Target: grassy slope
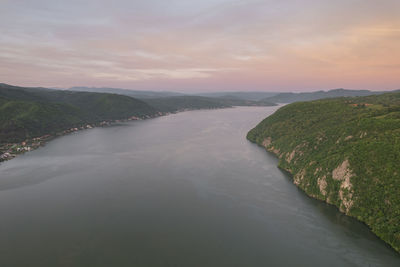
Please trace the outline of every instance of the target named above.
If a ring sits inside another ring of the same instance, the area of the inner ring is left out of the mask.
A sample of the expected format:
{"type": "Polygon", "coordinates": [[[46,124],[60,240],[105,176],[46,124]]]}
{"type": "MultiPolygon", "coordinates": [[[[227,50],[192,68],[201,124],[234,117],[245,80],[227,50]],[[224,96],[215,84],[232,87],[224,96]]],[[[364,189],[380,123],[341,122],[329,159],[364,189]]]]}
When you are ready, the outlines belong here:
{"type": "Polygon", "coordinates": [[[337,206],[342,212],[355,217],[364,222],[371,227],[372,231],[400,252],[400,93],[389,93],[383,95],[353,98],[343,98],[295,103],[283,107],[274,114],[264,120],[256,127],[249,132],[247,138],[265,147],[276,154],[280,158],[279,166],[289,171],[293,176],[294,182],[309,195],[337,206]]]}

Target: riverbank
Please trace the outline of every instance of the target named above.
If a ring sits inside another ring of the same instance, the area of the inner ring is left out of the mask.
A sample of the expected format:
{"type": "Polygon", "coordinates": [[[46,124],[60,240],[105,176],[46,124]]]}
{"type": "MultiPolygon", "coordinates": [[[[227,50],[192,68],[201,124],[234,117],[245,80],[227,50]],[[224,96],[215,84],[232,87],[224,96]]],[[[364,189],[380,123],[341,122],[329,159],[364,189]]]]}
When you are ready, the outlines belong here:
{"type": "MultiPolygon", "coordinates": [[[[285,172],[291,179],[294,185],[302,191],[303,193],[309,197],[317,200],[327,204],[337,209],[337,210],[345,215],[355,219],[366,226],[372,233],[394,251],[400,254],[400,250],[399,250],[380,236],[364,221],[351,214],[346,210],[342,209],[328,199],[324,199],[320,197],[316,194],[312,194],[308,192],[306,188],[299,186],[299,174],[294,173],[292,169],[287,167],[284,167],[278,163],[277,167],[281,170],[285,172]]],[[[272,143],[268,138],[261,144],[255,143],[259,146],[265,149],[269,153],[275,156],[278,160],[282,159],[283,155],[278,149],[273,146],[268,146],[272,143]]],[[[319,182],[317,186],[321,186],[321,182],[319,182]]],[[[326,183],[324,186],[327,187],[326,183]]]]}
{"type": "MultiPolygon", "coordinates": [[[[34,150],[39,148],[43,146],[47,143],[55,138],[74,133],[80,131],[90,129],[97,127],[108,127],[118,123],[156,118],[162,116],[166,116],[172,114],[194,110],[199,110],[186,108],[171,112],[162,112],[160,111],[152,115],[136,116],[132,116],[126,119],[108,120],[100,121],[102,122],[83,124],[85,125],[79,125],[75,127],[68,128],[59,132],[51,134],[50,133],[45,135],[32,138],[28,138],[21,142],[14,143],[16,142],[7,143],[0,145],[0,163],[10,160],[18,156],[34,150]]],[[[217,109],[215,108],[207,108],[204,110],[211,109],[217,109]]],[[[222,108],[216,108],[219,109],[224,109],[222,108]]]]}
{"type": "Polygon", "coordinates": [[[142,116],[140,117],[132,116],[126,119],[110,120],[106,120],[99,122],[94,123],[90,123],[73,127],[51,134],[50,133],[42,136],[32,138],[28,138],[22,142],[14,143],[7,143],[0,145],[0,163],[6,161],[10,160],[18,156],[34,150],[45,145],[48,142],[55,138],[74,133],[80,131],[90,129],[97,127],[106,127],[111,126],[116,123],[126,122],[131,121],[142,120],[154,118],[171,114],[167,112],[158,112],[152,116],[148,115],[142,116]]]}
{"type": "Polygon", "coordinates": [[[293,177],[293,182],[310,196],[336,206],[343,213],[355,218],[369,226],[372,232],[399,252],[400,246],[400,201],[398,193],[400,189],[400,174],[398,170],[400,154],[400,121],[399,117],[400,93],[366,97],[330,99],[290,104],[277,110],[274,114],[266,118],[247,134],[247,139],[264,147],[279,157],[279,167],[289,172],[293,177]]]}
{"type": "Polygon", "coordinates": [[[0,165],[0,227],[3,231],[0,240],[0,266],[99,266],[161,266],[169,265],[182,266],[323,266],[327,264],[344,267],[367,266],[400,266],[400,257],[372,234],[364,225],[338,212],[336,208],[310,198],[293,185],[286,174],[276,168],[277,160],[262,149],[244,139],[246,132],[260,120],[275,111],[277,107],[239,107],[230,109],[183,112],[176,115],[88,130],[53,140],[44,147],[33,152],[0,165]]]}

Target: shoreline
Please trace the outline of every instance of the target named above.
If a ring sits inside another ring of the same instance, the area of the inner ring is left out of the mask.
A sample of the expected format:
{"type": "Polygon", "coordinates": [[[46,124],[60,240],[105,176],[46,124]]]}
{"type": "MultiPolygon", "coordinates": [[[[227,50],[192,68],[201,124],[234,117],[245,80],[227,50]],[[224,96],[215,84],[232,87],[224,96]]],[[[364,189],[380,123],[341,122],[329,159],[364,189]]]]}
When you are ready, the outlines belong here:
{"type": "Polygon", "coordinates": [[[278,163],[277,168],[278,168],[286,173],[291,179],[293,184],[299,189],[307,196],[311,198],[322,202],[326,204],[334,207],[341,213],[349,217],[354,219],[368,227],[369,231],[385,244],[387,246],[400,255],[400,251],[398,250],[388,242],[386,241],[373,231],[371,227],[368,224],[354,216],[343,211],[336,205],[332,203],[329,203],[327,200],[321,199],[314,195],[312,195],[308,193],[302,188],[296,184],[294,180],[294,176],[291,171],[290,169],[282,168],[279,163],[279,162],[281,158],[279,154],[273,148],[269,148],[263,144],[260,144],[256,142],[254,142],[246,138],[249,141],[264,149],[267,153],[269,153],[273,155],[278,159],[278,163]]]}
{"type": "Polygon", "coordinates": [[[28,138],[21,142],[16,142],[6,143],[0,146],[0,164],[7,161],[14,159],[18,156],[37,149],[44,146],[53,139],[71,134],[79,131],[91,129],[101,127],[107,127],[112,126],[117,123],[123,122],[136,121],[150,119],[168,115],[173,113],[169,112],[158,112],[153,115],[145,115],[140,117],[134,116],[124,119],[108,120],[104,120],[100,122],[89,123],[82,125],[77,125],[52,134],[46,134],[42,136],[32,138],[28,138]]]}
{"type": "Polygon", "coordinates": [[[123,122],[138,121],[156,118],[182,112],[198,110],[210,110],[217,109],[234,108],[232,107],[209,108],[195,109],[182,109],[174,111],[169,112],[165,112],[159,111],[152,115],[134,116],[128,117],[130,118],[111,120],[104,120],[100,122],[89,123],[82,125],[75,125],[75,126],[52,134],[48,134],[41,136],[32,138],[28,138],[21,142],[15,142],[7,143],[0,145],[0,165],[5,162],[13,159],[18,156],[37,149],[44,146],[49,142],[54,139],[60,137],[80,131],[90,129],[101,127],[109,127],[115,124],[123,122]]]}

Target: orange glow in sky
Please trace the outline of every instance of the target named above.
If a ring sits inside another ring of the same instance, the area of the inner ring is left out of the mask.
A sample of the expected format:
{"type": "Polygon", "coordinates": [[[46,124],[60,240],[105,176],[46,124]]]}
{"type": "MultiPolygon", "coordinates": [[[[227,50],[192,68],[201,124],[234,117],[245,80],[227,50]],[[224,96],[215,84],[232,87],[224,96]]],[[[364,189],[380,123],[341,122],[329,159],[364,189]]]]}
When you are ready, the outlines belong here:
{"type": "Polygon", "coordinates": [[[136,1],[120,0],[116,1],[94,0],[81,1],[31,0],[0,0],[0,82],[24,86],[68,87],[75,86],[91,86],[139,89],[186,91],[258,90],[269,91],[306,91],[337,88],[388,90],[400,88],[400,1],[396,0],[318,0],[266,1],[238,0],[206,0],[136,1]]]}

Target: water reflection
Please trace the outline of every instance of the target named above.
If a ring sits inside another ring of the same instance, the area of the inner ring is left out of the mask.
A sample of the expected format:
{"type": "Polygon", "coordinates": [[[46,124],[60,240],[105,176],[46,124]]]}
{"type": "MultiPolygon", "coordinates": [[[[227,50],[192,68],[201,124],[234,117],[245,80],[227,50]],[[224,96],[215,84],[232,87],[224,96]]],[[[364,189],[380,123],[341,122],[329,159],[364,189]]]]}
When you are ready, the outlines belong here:
{"type": "Polygon", "coordinates": [[[0,165],[0,266],[400,266],[400,257],[378,239],[362,224],[340,213],[333,207],[308,197],[292,183],[290,177],[277,168],[277,159],[245,139],[246,132],[274,110],[275,106],[187,112],[146,121],[134,122],[108,128],[98,128],[59,138],[40,149],[0,165]]]}

